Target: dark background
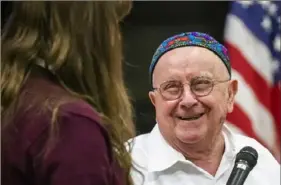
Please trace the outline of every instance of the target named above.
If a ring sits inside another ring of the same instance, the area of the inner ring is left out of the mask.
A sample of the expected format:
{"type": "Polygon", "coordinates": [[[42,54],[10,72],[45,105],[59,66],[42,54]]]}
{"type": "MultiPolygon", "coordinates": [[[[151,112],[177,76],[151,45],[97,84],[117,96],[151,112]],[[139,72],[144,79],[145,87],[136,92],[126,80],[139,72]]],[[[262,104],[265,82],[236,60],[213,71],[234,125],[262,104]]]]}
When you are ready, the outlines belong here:
{"type": "MultiPolygon", "coordinates": [[[[124,21],[122,28],[124,38],[125,56],[125,78],[134,104],[138,134],[142,133],[149,132],[155,123],[154,114],[154,110],[148,98],[148,92],[150,88],[148,77],[148,69],[153,54],[155,50],[162,41],[171,36],[178,33],[192,31],[196,31],[205,32],[211,35],[220,41],[223,41],[224,24],[229,5],[229,2],[223,1],[140,1],[135,1],[131,13],[124,21]]],[[[1,1],[1,25],[3,26],[4,23],[11,10],[11,2],[1,1]]]]}

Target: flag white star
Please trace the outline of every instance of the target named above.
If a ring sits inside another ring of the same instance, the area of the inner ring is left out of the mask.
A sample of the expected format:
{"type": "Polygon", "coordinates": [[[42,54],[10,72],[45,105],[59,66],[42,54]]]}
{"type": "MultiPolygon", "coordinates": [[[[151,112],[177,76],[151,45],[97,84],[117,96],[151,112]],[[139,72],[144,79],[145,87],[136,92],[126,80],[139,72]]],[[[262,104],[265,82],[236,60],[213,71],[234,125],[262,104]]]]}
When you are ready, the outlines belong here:
{"type": "Polygon", "coordinates": [[[268,8],[270,6],[271,2],[269,1],[257,1],[257,3],[258,3],[264,8],[268,8]]]}
{"type": "Polygon", "coordinates": [[[271,20],[269,16],[265,15],[263,18],[262,23],[261,21],[261,26],[266,30],[264,31],[270,32],[272,28],[272,25],[271,20]]]}
{"type": "Polygon", "coordinates": [[[241,4],[243,8],[247,8],[253,4],[254,2],[250,0],[246,1],[245,0],[241,0],[236,2],[241,4]]]}
{"type": "Polygon", "coordinates": [[[281,40],[280,35],[277,35],[274,40],[273,43],[274,48],[277,52],[281,52],[281,40]]]}
{"type": "Polygon", "coordinates": [[[272,67],[271,65],[273,74],[277,73],[279,70],[281,66],[280,67],[280,63],[277,59],[273,59],[272,62],[272,67]]]}
{"type": "Polygon", "coordinates": [[[268,11],[271,16],[274,16],[276,13],[278,9],[278,8],[275,3],[271,3],[268,7],[268,11]]]}

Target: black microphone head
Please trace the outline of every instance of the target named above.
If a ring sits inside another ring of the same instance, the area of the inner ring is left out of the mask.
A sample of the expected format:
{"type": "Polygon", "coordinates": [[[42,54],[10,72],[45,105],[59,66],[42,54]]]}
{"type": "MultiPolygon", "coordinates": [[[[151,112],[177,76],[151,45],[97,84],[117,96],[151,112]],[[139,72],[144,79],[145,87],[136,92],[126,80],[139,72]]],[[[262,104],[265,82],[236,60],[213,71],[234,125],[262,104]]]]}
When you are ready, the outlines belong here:
{"type": "Polygon", "coordinates": [[[235,163],[241,160],[247,161],[248,164],[251,169],[257,164],[258,155],[257,151],[253,148],[249,146],[245,146],[247,147],[242,148],[238,154],[237,154],[235,163]]]}

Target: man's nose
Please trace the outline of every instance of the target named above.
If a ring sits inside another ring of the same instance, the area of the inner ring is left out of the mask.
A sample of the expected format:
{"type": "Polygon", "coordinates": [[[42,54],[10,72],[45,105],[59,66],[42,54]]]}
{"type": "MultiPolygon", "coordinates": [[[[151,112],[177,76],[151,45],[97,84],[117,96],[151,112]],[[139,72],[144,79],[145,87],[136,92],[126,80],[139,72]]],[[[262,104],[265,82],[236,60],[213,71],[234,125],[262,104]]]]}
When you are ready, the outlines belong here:
{"type": "Polygon", "coordinates": [[[179,106],[183,106],[188,108],[191,107],[199,101],[197,100],[195,95],[192,92],[189,85],[187,84],[185,84],[183,90],[183,92],[181,100],[179,104],[181,105],[179,106]]]}

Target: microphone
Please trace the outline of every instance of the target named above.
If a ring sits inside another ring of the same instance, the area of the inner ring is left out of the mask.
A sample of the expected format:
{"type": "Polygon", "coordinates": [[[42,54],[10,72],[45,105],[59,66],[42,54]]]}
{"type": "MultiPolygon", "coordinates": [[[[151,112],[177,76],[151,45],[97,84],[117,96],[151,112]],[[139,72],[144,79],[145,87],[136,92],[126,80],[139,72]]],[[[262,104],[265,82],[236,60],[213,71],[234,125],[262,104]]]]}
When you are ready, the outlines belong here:
{"type": "Polygon", "coordinates": [[[258,155],[257,151],[253,148],[249,146],[245,146],[247,147],[242,148],[238,154],[236,156],[235,164],[230,176],[228,180],[226,185],[243,185],[249,173],[255,166],[257,162],[258,156],[258,155]]]}

